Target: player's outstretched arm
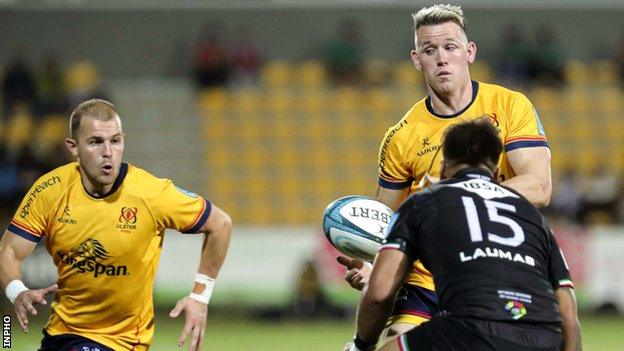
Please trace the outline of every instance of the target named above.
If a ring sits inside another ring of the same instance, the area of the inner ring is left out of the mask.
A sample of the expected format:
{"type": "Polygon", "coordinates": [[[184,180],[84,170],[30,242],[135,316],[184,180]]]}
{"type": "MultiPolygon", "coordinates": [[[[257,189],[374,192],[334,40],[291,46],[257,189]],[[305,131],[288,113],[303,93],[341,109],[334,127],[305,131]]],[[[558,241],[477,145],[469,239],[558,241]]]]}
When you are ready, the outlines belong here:
{"type": "Polygon", "coordinates": [[[357,316],[357,330],[355,342],[355,346],[360,350],[364,350],[373,349],[385,325],[392,308],[396,294],[402,283],[408,271],[408,258],[403,252],[398,250],[389,249],[380,251],[375,261],[369,283],[365,286],[357,316]]]}
{"type": "Polygon", "coordinates": [[[409,194],[410,188],[408,187],[401,189],[389,189],[378,185],[375,194],[375,199],[380,202],[384,204],[394,211],[396,211],[399,206],[403,201],[409,194]]]}
{"type": "Polygon", "coordinates": [[[556,290],[556,296],[559,306],[562,322],[562,338],[561,351],[580,351],[582,348],[580,326],[578,318],[576,298],[573,289],[568,287],[561,287],[556,290]]]}
{"type": "Polygon", "coordinates": [[[205,235],[198,272],[196,275],[193,293],[179,301],[169,315],[175,319],[183,310],[185,314],[185,324],[177,345],[182,346],[190,333],[191,337],[188,351],[199,351],[203,342],[207,315],[207,309],[214,284],[225,258],[229,245],[232,228],[231,218],[221,209],[213,205],[210,215],[201,230],[205,235]]]}
{"type": "Polygon", "coordinates": [[[31,290],[25,287],[21,279],[20,267],[23,260],[32,253],[36,246],[36,243],[25,239],[7,230],[0,241],[0,286],[15,307],[15,312],[21,327],[26,333],[28,330],[28,312],[32,315],[36,315],[37,311],[34,306],[37,303],[46,305],[45,295],[55,292],[58,288],[56,284],[43,289],[31,290]]]}
{"type": "Polygon", "coordinates": [[[550,161],[551,157],[550,150],[546,147],[541,146],[539,147],[530,147],[517,149],[507,152],[507,158],[516,175],[515,177],[506,180],[500,184],[513,188],[520,193],[530,201],[534,205],[538,207],[544,207],[549,204],[552,190],[550,161]]]}

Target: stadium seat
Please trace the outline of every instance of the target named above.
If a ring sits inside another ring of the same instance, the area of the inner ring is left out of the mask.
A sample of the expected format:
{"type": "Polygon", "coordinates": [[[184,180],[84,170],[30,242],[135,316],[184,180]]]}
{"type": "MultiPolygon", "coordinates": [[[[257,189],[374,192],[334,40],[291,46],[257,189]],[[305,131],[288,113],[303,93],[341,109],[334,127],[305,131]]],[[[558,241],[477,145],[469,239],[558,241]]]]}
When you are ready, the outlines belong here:
{"type": "Polygon", "coordinates": [[[417,71],[411,61],[402,61],[399,63],[395,63],[392,74],[394,82],[400,87],[407,86],[416,86],[422,84],[423,82],[422,74],[417,71]]]}
{"type": "Polygon", "coordinates": [[[567,83],[572,86],[584,85],[588,83],[590,78],[590,73],[588,68],[586,64],[579,60],[567,60],[565,67],[565,75],[567,83]]]}
{"type": "Polygon", "coordinates": [[[322,63],[318,61],[313,61],[311,60],[303,62],[298,65],[298,79],[297,83],[307,88],[316,87],[321,87],[327,85],[327,74],[325,68],[322,63]]]}
{"type": "Polygon", "coordinates": [[[619,80],[619,73],[618,68],[616,64],[613,60],[597,60],[592,62],[590,66],[590,71],[592,75],[592,79],[595,83],[609,85],[616,85],[619,80]]]}
{"type": "Polygon", "coordinates": [[[205,117],[210,117],[211,114],[221,112],[226,106],[228,102],[228,94],[226,90],[221,88],[213,88],[211,89],[204,89],[199,92],[198,97],[199,109],[201,114],[205,117]]]}
{"type": "Polygon", "coordinates": [[[6,131],[7,147],[11,154],[30,142],[34,135],[34,127],[33,116],[31,115],[28,107],[24,105],[20,105],[16,107],[15,112],[11,115],[6,123],[6,131]]]}
{"type": "Polygon", "coordinates": [[[390,66],[388,62],[381,60],[372,60],[367,62],[365,66],[366,78],[366,84],[374,86],[383,85],[387,83],[389,79],[390,75],[390,66]]]}
{"type": "Polygon", "coordinates": [[[492,70],[487,62],[483,60],[477,60],[471,64],[470,69],[470,74],[472,79],[480,81],[488,82],[492,81],[492,70]]]}
{"type": "Polygon", "coordinates": [[[66,79],[68,86],[69,92],[85,92],[92,91],[98,88],[101,82],[101,77],[97,68],[91,61],[85,60],[81,60],[69,65],[66,70],[66,79]]]}
{"type": "Polygon", "coordinates": [[[272,61],[263,66],[260,74],[262,83],[269,89],[279,88],[283,88],[288,85],[292,83],[293,79],[292,77],[293,73],[290,63],[283,61],[272,61]]]}

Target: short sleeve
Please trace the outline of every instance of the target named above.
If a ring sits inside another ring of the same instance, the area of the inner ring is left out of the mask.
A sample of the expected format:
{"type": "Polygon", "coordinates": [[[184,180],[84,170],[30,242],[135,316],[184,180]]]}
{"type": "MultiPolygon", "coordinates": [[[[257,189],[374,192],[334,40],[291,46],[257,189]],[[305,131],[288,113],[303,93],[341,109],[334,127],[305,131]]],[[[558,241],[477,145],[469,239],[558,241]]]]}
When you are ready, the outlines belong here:
{"type": "Polygon", "coordinates": [[[7,230],[26,239],[37,243],[46,233],[46,229],[50,214],[51,205],[49,205],[48,198],[54,190],[53,187],[61,182],[59,176],[44,176],[37,180],[33,186],[27,192],[11,220],[7,230]]]}
{"type": "Polygon", "coordinates": [[[405,161],[406,145],[401,144],[401,139],[399,134],[402,124],[398,124],[387,131],[381,143],[378,156],[379,174],[378,184],[382,187],[390,189],[403,189],[410,186],[413,180],[410,170],[406,166],[405,161]]]}
{"type": "Polygon", "coordinates": [[[504,142],[506,152],[525,147],[548,146],[546,134],[535,108],[526,96],[520,93],[516,93],[511,98],[508,124],[507,131],[504,142]]]}
{"type": "Polygon", "coordinates": [[[186,234],[194,233],[198,233],[209,217],[212,207],[211,203],[202,197],[190,192],[177,187],[169,179],[163,179],[161,184],[163,185],[162,191],[151,206],[155,216],[158,227],[174,229],[186,234]]]}
{"type": "Polygon", "coordinates": [[[414,226],[416,225],[416,211],[414,211],[412,201],[405,201],[393,215],[388,226],[388,234],[384,243],[379,250],[392,249],[399,250],[406,254],[411,262],[416,261],[419,257],[417,249],[414,226]]]}
{"type": "Polygon", "coordinates": [[[564,256],[551,230],[548,230],[550,242],[551,242],[549,266],[549,278],[553,287],[555,288],[566,287],[573,287],[574,285],[564,256]]]}

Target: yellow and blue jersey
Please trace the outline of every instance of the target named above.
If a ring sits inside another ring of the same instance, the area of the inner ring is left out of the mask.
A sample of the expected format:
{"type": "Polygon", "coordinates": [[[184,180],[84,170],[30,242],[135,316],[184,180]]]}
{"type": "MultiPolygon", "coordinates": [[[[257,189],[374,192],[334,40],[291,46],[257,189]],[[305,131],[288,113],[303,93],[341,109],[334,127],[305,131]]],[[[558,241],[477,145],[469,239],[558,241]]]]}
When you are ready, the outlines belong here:
{"type": "MultiPolygon", "coordinates": [[[[506,152],[521,148],[529,147],[548,146],[546,136],[535,109],[527,97],[521,93],[497,85],[472,81],[473,94],[470,104],[456,114],[450,115],[440,115],[434,112],[429,96],[416,103],[399,122],[387,131],[381,143],[378,160],[379,168],[379,177],[378,184],[382,187],[390,189],[404,189],[409,187],[411,193],[421,190],[421,181],[425,173],[436,177],[440,176],[442,154],[441,150],[444,131],[449,125],[486,116],[498,129],[504,145],[504,152],[499,162],[501,182],[515,176],[514,172],[506,157],[506,152]]],[[[422,287],[429,290],[435,290],[431,274],[425,269],[420,261],[416,261],[405,283],[422,287]]]]}
{"type": "Polygon", "coordinates": [[[58,270],[58,289],[46,330],[51,335],[70,333],[80,335],[117,350],[144,350],[148,348],[153,336],[153,283],[159,261],[165,229],[170,228],[186,233],[197,233],[211,214],[211,203],[201,197],[177,188],[170,180],[158,178],[139,168],[122,162],[119,174],[110,192],[101,198],[92,197],[83,188],[78,163],[72,163],[58,168],[38,179],[25,196],[11,221],[8,230],[35,243],[45,236],[45,244],[58,270]]]}

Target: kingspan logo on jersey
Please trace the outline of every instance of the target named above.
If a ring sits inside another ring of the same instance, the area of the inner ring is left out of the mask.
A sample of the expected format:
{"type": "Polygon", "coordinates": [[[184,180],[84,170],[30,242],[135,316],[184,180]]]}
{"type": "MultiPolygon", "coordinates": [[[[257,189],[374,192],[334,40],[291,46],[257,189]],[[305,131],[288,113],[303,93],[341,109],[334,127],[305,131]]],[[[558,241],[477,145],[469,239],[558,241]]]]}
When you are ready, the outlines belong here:
{"type": "Polygon", "coordinates": [[[80,273],[92,273],[94,278],[102,275],[111,276],[123,276],[128,275],[127,266],[123,265],[106,265],[101,262],[110,258],[104,246],[96,239],[92,238],[88,238],[78,246],[71,249],[69,253],[58,252],[57,254],[63,263],[69,265],[80,273]]]}

